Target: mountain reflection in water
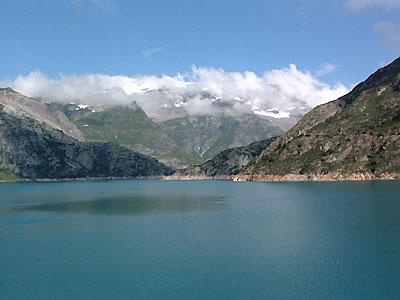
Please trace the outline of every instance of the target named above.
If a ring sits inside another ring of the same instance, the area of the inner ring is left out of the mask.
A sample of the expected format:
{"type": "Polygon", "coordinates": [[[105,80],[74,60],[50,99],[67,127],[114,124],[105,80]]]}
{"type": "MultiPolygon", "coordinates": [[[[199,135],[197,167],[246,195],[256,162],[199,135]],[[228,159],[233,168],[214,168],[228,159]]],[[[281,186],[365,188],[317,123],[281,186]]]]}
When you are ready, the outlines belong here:
{"type": "Polygon", "coordinates": [[[110,215],[132,215],[155,214],[168,214],[221,209],[226,205],[223,197],[199,196],[178,195],[174,196],[164,196],[131,195],[100,197],[96,199],[87,200],[65,201],[47,201],[42,203],[13,207],[12,210],[26,211],[55,212],[70,214],[77,214],[110,215]]]}

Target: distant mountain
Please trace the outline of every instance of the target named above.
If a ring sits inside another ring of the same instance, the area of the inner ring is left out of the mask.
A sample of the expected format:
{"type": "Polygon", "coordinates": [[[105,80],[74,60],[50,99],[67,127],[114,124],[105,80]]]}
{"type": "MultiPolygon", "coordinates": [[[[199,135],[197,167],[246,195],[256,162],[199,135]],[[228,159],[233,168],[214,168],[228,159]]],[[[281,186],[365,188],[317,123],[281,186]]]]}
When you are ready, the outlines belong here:
{"type": "Polygon", "coordinates": [[[380,69],[366,80],[358,85],[348,94],[334,101],[318,106],[308,113],[291,129],[276,140],[255,160],[246,166],[235,179],[242,180],[310,180],[360,179],[391,178],[400,175],[400,57],[391,64],[380,69]]]}
{"type": "Polygon", "coordinates": [[[247,145],[252,142],[266,139],[283,133],[283,131],[272,125],[270,121],[256,116],[254,115],[230,116],[198,116],[173,119],[160,123],[160,126],[163,130],[180,148],[198,158],[199,163],[211,158],[220,152],[229,148],[247,145]]]}
{"type": "MultiPolygon", "coordinates": [[[[17,108],[15,103],[2,103],[0,109],[0,179],[14,179],[22,177],[33,179],[94,178],[114,178],[159,176],[171,174],[172,170],[155,159],[130,150],[114,143],[97,143],[81,142],[65,134],[60,130],[43,121],[38,120],[24,110],[17,108]]],[[[19,100],[23,97],[8,89],[5,93],[13,93],[19,100]]]]}
{"type": "Polygon", "coordinates": [[[249,145],[245,146],[227,149],[218,154],[213,158],[207,161],[202,164],[183,169],[177,171],[167,179],[194,179],[217,178],[223,179],[230,175],[238,174],[241,169],[251,161],[258,157],[277,137],[273,137],[262,141],[254,142],[249,145]]]}
{"type": "Polygon", "coordinates": [[[81,141],[84,141],[84,137],[81,131],[77,128],[75,124],[70,121],[67,116],[55,107],[51,105],[23,95],[9,88],[0,88],[0,104],[2,104],[13,110],[21,110],[34,119],[47,124],[50,126],[60,130],[66,134],[75,138],[81,141]]]}
{"type": "Polygon", "coordinates": [[[133,103],[129,106],[116,106],[112,107],[79,105],[74,104],[62,105],[57,105],[76,125],[84,135],[87,141],[94,141],[105,142],[109,141],[117,143],[127,148],[156,158],[166,164],[173,167],[179,167],[200,162],[199,158],[188,153],[183,150],[164,132],[160,126],[149,118],[140,107],[133,103]]]}
{"type": "Polygon", "coordinates": [[[133,103],[128,106],[115,106],[111,107],[70,104],[65,105],[53,104],[64,112],[83,134],[87,141],[111,141],[138,152],[153,156],[171,167],[180,168],[201,163],[211,158],[220,152],[228,148],[246,145],[252,142],[266,139],[283,133],[283,130],[293,125],[299,116],[281,119],[277,119],[270,117],[259,116],[253,113],[236,116],[231,116],[223,114],[215,115],[200,115],[190,116],[179,108],[164,109],[166,116],[164,121],[151,120],[137,104],[133,103]]]}

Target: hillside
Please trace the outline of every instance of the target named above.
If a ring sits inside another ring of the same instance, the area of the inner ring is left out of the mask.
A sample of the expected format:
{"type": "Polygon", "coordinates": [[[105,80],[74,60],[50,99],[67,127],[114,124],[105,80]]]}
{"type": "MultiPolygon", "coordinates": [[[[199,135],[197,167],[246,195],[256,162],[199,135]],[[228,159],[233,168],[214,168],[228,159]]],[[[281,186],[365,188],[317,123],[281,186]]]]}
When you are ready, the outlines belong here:
{"type": "Polygon", "coordinates": [[[380,69],[366,80],[358,85],[348,94],[336,100],[317,107],[308,113],[291,129],[276,140],[255,160],[242,169],[235,180],[315,180],[356,179],[392,178],[400,173],[400,57],[387,66],[380,69]]]}
{"type": "Polygon", "coordinates": [[[188,168],[179,170],[167,179],[192,179],[199,178],[197,179],[212,178],[219,178],[223,179],[230,175],[238,174],[241,169],[251,161],[260,155],[277,137],[273,137],[262,141],[254,142],[249,145],[245,146],[227,149],[218,154],[213,158],[200,165],[195,165],[188,168]]]}
{"type": "Polygon", "coordinates": [[[199,158],[184,151],[167,135],[163,131],[160,126],[149,118],[140,107],[133,103],[131,106],[117,106],[109,108],[105,107],[89,107],[80,108],[76,105],[65,105],[61,107],[66,114],[76,125],[83,133],[87,141],[110,142],[114,142],[132,150],[148,155],[153,156],[167,165],[176,168],[200,162],[199,158]]]}
{"type": "Polygon", "coordinates": [[[11,106],[0,104],[0,180],[11,180],[23,177],[30,179],[54,179],[77,178],[113,178],[158,176],[171,174],[172,170],[159,162],[155,159],[135,152],[113,143],[99,143],[81,142],[67,135],[44,122],[37,121],[29,114],[24,111],[11,106]]]}
{"type": "Polygon", "coordinates": [[[71,122],[65,114],[53,106],[33,98],[27,97],[9,88],[0,88],[0,104],[2,104],[13,110],[21,110],[34,119],[47,124],[50,126],[60,130],[66,134],[75,138],[81,141],[84,141],[84,137],[81,131],[77,128],[75,124],[71,122]]]}
{"type": "Polygon", "coordinates": [[[165,121],[157,122],[149,118],[143,110],[137,105],[133,103],[129,106],[115,106],[111,107],[78,105],[74,104],[57,105],[71,120],[83,134],[87,141],[112,141],[132,150],[155,157],[167,165],[176,168],[182,168],[195,164],[199,164],[213,157],[220,152],[228,148],[246,145],[254,141],[262,140],[283,133],[280,127],[284,128],[294,120],[292,119],[276,119],[276,125],[273,118],[265,118],[252,114],[234,117],[222,115],[211,116],[207,115],[177,117],[173,109],[165,111],[171,118],[165,121]]]}
{"type": "Polygon", "coordinates": [[[210,159],[222,151],[229,148],[247,145],[255,141],[263,140],[283,133],[283,131],[271,124],[271,121],[252,115],[234,116],[202,116],[178,118],[159,123],[161,127],[168,136],[182,149],[186,152],[198,157],[200,162],[210,159]]]}

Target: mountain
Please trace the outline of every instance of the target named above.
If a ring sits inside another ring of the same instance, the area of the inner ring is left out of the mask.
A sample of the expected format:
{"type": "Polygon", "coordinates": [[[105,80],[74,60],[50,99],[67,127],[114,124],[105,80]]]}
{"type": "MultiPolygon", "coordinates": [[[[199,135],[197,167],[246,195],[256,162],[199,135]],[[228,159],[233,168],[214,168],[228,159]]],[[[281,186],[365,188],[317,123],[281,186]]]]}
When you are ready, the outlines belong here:
{"type": "Polygon", "coordinates": [[[37,100],[23,95],[9,88],[0,88],[0,104],[2,104],[13,110],[21,110],[34,119],[47,124],[50,126],[60,130],[66,134],[80,141],[84,141],[84,137],[81,131],[77,128],[75,124],[70,121],[66,115],[52,105],[37,100]]]}
{"type": "Polygon", "coordinates": [[[276,140],[256,159],[243,168],[234,180],[328,180],[388,178],[399,177],[400,171],[400,57],[387,66],[380,69],[366,80],[358,85],[348,94],[334,101],[318,106],[305,115],[295,126],[276,140]]]}
{"type": "Polygon", "coordinates": [[[64,105],[57,105],[76,125],[84,135],[87,141],[107,142],[108,141],[117,143],[127,148],[156,158],[167,165],[174,167],[180,167],[199,162],[198,157],[194,157],[184,151],[165,133],[159,125],[150,119],[138,105],[133,103],[128,106],[115,106],[111,107],[101,106],[94,106],[70,104],[64,105]]]}
{"type": "Polygon", "coordinates": [[[266,139],[283,133],[283,131],[272,125],[270,121],[253,115],[234,116],[198,116],[173,119],[160,123],[160,126],[164,131],[180,148],[198,158],[200,162],[210,159],[222,151],[229,148],[247,145],[252,142],[266,139]]]}
{"type": "Polygon", "coordinates": [[[272,117],[261,117],[254,114],[248,114],[240,116],[215,115],[202,115],[190,116],[179,108],[173,108],[163,111],[170,117],[163,121],[156,121],[149,118],[146,114],[135,102],[129,105],[108,107],[103,105],[92,106],[88,105],[68,104],[64,105],[53,104],[65,113],[83,134],[87,141],[112,141],[132,150],[153,156],[165,164],[174,168],[180,168],[201,163],[228,148],[246,145],[254,141],[262,140],[283,133],[280,128],[286,128],[294,119],[279,119],[275,124],[272,117]]]}
{"type": "Polygon", "coordinates": [[[260,155],[277,137],[273,137],[262,141],[254,142],[249,145],[245,146],[228,149],[223,151],[211,159],[202,164],[179,170],[167,179],[173,180],[180,179],[194,179],[217,178],[223,179],[230,175],[238,174],[241,169],[251,161],[260,155]]]}
{"type": "Polygon", "coordinates": [[[280,94],[278,88],[272,85],[268,86],[271,90],[268,95],[259,95],[249,98],[230,95],[220,95],[216,92],[198,88],[186,82],[181,82],[179,86],[173,88],[163,87],[158,88],[138,86],[134,93],[120,101],[110,105],[111,100],[106,98],[106,91],[100,95],[98,99],[88,98],[87,102],[92,104],[85,104],[85,99],[79,95],[75,98],[61,100],[72,102],[68,104],[52,104],[65,113],[83,134],[87,141],[112,141],[130,149],[152,156],[169,166],[175,168],[181,168],[196,164],[200,164],[226,149],[246,145],[252,142],[266,139],[281,134],[295,124],[310,108],[307,103],[293,97],[281,104],[273,98],[280,94]],[[110,104],[106,105],[101,103],[101,99],[110,104]],[[277,105],[282,108],[274,108],[273,104],[277,105]],[[268,97],[273,99],[264,99],[268,97]]]}
{"type": "MultiPolygon", "coordinates": [[[[114,143],[82,142],[64,133],[46,122],[37,120],[30,114],[12,104],[3,102],[0,107],[0,179],[13,179],[23,177],[31,179],[95,178],[114,178],[159,176],[171,174],[172,170],[155,159],[130,150],[114,143]]],[[[6,93],[16,93],[9,90],[6,93]]]]}

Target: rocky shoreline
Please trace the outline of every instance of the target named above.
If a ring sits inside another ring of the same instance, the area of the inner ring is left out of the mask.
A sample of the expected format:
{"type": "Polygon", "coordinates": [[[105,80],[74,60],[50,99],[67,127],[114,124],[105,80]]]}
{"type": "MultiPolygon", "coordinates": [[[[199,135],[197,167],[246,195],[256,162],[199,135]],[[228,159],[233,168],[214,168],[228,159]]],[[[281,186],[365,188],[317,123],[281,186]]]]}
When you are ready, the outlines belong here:
{"type": "Polygon", "coordinates": [[[148,177],[98,177],[76,178],[62,178],[58,179],[50,178],[46,178],[32,179],[28,178],[13,180],[0,180],[0,183],[10,183],[31,182],[61,182],[82,181],[99,181],[120,180],[140,180],[163,179],[163,177],[161,176],[152,176],[148,177]]]}
{"type": "Polygon", "coordinates": [[[213,177],[201,176],[164,176],[162,180],[226,180],[237,181],[260,182],[294,182],[317,181],[325,182],[344,181],[355,181],[378,180],[396,180],[400,179],[400,174],[394,173],[385,173],[378,175],[370,173],[361,173],[349,174],[345,175],[336,173],[321,175],[323,174],[304,174],[302,175],[298,174],[276,175],[233,175],[213,177]]]}

